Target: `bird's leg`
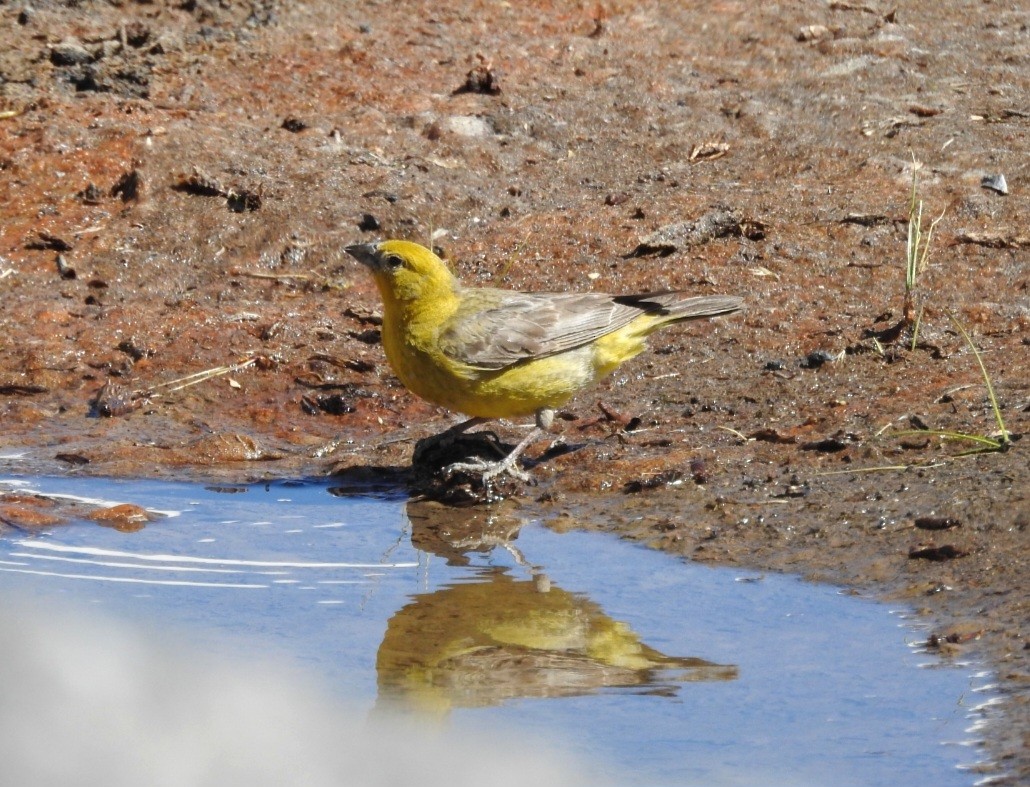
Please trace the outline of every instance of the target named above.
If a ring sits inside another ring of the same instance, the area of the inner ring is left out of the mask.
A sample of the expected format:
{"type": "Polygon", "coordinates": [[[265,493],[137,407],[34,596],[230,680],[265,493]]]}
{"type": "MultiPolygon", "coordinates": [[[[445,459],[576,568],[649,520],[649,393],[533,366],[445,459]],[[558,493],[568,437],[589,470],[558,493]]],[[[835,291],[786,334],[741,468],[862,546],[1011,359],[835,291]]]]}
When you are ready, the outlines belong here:
{"type": "Polygon", "coordinates": [[[504,458],[494,462],[478,459],[450,464],[444,471],[445,475],[449,476],[457,472],[481,473],[484,487],[494,478],[505,473],[517,479],[527,483],[531,481],[531,475],[518,466],[518,461],[522,453],[552,425],[555,412],[547,407],[536,412],[536,424],[529,434],[504,458]]]}
{"type": "Polygon", "coordinates": [[[481,417],[472,417],[449,427],[439,435],[440,438],[447,439],[462,433],[473,427],[489,421],[492,419],[481,417]]]}
{"type": "Polygon", "coordinates": [[[412,461],[417,465],[429,450],[447,447],[454,443],[457,438],[470,428],[487,422],[492,419],[478,417],[473,417],[453,425],[440,433],[419,441],[416,445],[412,461]]]}

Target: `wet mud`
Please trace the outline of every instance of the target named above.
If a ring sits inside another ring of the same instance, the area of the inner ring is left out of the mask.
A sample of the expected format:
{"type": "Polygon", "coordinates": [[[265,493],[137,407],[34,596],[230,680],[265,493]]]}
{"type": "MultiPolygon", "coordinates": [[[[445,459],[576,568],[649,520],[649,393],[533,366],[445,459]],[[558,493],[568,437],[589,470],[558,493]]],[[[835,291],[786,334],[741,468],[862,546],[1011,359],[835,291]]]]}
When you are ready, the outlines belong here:
{"type": "MultiPolygon", "coordinates": [[[[989,729],[995,784],[1017,784],[1030,776],[1030,645],[1026,586],[1030,475],[1024,438],[1030,419],[1028,331],[1030,34],[1016,6],[944,2],[932,11],[842,2],[759,8],[749,3],[438,4],[234,3],[62,3],[0,6],[0,465],[4,472],[200,478],[227,483],[336,473],[341,489],[406,485],[434,492],[433,476],[410,466],[415,445],[458,418],[408,395],[392,376],[379,346],[379,302],[370,279],[342,250],[348,244],[400,236],[438,247],[465,282],[529,290],[634,292],[667,289],[745,297],[744,314],[667,329],[651,338],[651,349],[559,414],[551,433],[526,452],[537,485],[494,490],[517,518],[540,518],[552,527],[600,529],[696,560],[787,571],[913,604],[934,623],[930,645],[957,658],[984,658],[998,673],[1007,719],[989,729]],[[925,229],[938,217],[924,266],[906,297],[905,263],[914,176],[925,229]],[[1004,429],[1013,436],[1005,450],[966,453],[1001,441],[1004,429]],[[971,342],[979,350],[997,401],[996,411],[971,342]]],[[[40,529],[73,515],[37,499],[0,500],[0,528],[40,529]]],[[[112,527],[142,527],[140,511],[103,513],[112,527]]],[[[496,424],[498,441],[514,445],[527,425],[496,424]]],[[[443,519],[464,520],[480,508],[443,508],[443,519]]]]}

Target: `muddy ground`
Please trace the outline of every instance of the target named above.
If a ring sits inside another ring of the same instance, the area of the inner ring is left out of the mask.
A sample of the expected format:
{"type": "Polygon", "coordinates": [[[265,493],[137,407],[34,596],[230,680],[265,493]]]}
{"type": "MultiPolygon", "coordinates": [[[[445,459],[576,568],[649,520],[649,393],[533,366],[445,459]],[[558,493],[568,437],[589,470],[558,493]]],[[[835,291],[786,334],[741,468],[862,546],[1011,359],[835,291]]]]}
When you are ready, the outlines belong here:
{"type": "MultiPolygon", "coordinates": [[[[1030,26],[1016,3],[944,1],[929,9],[870,2],[724,3],[276,2],[34,0],[0,4],[0,449],[3,471],[244,480],[340,473],[341,484],[416,480],[408,469],[414,441],[440,430],[455,417],[409,396],[393,378],[378,344],[378,300],[370,280],[341,250],[349,243],[401,236],[439,247],[466,281],[521,289],[635,291],[673,288],[745,296],[745,314],[670,329],[653,338],[652,349],[562,412],[550,437],[529,450],[538,486],[514,490],[501,509],[558,526],[602,529],[698,560],[790,571],[912,604],[929,616],[933,646],[956,658],[986,658],[998,673],[1007,717],[989,728],[987,772],[1006,785],[1030,779],[1030,638],[1026,584],[1030,476],[1024,440],[1003,451],[959,457],[975,443],[949,441],[921,429],[998,437],[999,429],[976,358],[955,326],[963,326],[983,353],[1005,425],[1015,438],[1029,431],[1030,26]],[[914,168],[926,226],[943,211],[907,317],[922,311],[916,341],[904,318],[905,246],[914,168]],[[171,381],[240,362],[248,364],[184,389],[171,381]]],[[[31,505],[7,500],[4,526],[32,527],[31,505]]],[[[478,509],[443,509],[442,519],[489,518],[478,509]]],[[[525,432],[502,424],[508,442],[525,432]]]]}

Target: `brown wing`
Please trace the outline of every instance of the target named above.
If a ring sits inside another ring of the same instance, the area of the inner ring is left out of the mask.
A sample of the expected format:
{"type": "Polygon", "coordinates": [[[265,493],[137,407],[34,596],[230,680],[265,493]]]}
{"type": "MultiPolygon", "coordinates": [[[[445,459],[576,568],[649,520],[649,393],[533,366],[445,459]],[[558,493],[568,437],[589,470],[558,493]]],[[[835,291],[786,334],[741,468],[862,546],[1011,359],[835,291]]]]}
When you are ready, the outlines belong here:
{"type": "Polygon", "coordinates": [[[484,369],[497,370],[528,359],[552,355],[587,344],[624,326],[643,313],[668,314],[672,320],[711,316],[737,310],[740,299],[711,297],[685,298],[682,293],[668,292],[623,296],[614,296],[598,293],[523,293],[492,289],[470,289],[465,291],[462,306],[441,332],[439,345],[448,356],[463,363],[484,369]]]}

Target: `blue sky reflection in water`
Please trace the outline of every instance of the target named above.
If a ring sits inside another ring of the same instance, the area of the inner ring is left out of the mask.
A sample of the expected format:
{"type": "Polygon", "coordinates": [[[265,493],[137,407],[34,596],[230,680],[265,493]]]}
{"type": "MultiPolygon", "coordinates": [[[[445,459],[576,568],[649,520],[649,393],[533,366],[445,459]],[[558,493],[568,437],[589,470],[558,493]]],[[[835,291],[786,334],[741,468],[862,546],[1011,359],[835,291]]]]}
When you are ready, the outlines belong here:
{"type": "Polygon", "coordinates": [[[86,523],[51,528],[39,536],[10,531],[0,541],[0,588],[34,598],[82,602],[144,630],[177,629],[198,650],[237,658],[272,657],[302,666],[358,707],[399,706],[436,718],[458,731],[497,724],[555,741],[633,784],[819,785],[974,784],[975,776],[957,766],[974,764],[970,712],[986,679],[914,651],[910,644],[925,636],[889,608],[791,577],[698,566],[600,534],[554,533],[534,523],[521,528],[513,552],[501,547],[453,560],[414,547],[427,541],[418,531],[421,514],[402,498],[330,495],[331,484],[293,483],[212,489],[199,485],[65,478],[0,480],[0,487],[135,504],[172,514],[130,534],[86,523]]]}

